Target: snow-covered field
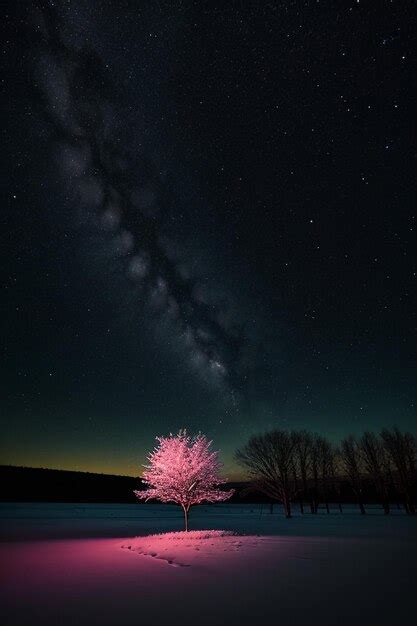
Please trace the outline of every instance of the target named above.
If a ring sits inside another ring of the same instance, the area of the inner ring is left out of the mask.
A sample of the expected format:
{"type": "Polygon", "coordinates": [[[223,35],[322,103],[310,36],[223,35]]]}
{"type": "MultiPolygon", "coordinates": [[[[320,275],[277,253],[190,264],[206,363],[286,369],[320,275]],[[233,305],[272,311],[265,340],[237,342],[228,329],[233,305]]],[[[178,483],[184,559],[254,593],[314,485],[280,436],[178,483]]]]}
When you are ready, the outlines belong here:
{"type": "Polygon", "coordinates": [[[182,515],[177,507],[145,504],[121,505],[49,504],[6,504],[0,505],[1,621],[5,626],[102,624],[115,626],[151,624],[251,624],[255,621],[295,626],[300,624],[341,625],[398,624],[417,621],[416,585],[417,577],[417,519],[408,518],[400,511],[386,518],[374,507],[364,518],[351,506],[342,516],[337,512],[300,516],[296,511],[293,519],[286,521],[277,505],[273,515],[259,505],[225,505],[195,507],[190,518],[190,530],[226,530],[234,533],[194,533],[162,536],[158,533],[182,531],[182,515]]]}

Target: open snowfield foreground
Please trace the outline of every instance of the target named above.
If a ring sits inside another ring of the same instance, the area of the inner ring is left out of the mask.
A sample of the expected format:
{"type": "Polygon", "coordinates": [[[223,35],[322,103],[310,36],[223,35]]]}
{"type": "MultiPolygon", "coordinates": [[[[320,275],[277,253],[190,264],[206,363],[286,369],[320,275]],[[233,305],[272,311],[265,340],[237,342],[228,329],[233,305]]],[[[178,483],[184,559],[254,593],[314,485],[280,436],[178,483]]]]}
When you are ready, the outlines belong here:
{"type": "Polygon", "coordinates": [[[342,515],[335,511],[328,515],[322,512],[316,516],[295,514],[294,519],[286,520],[277,506],[273,515],[259,505],[221,505],[196,507],[190,517],[190,530],[226,530],[234,533],[194,533],[162,536],[158,533],[182,531],[182,516],[178,507],[155,505],[11,504],[0,504],[1,542],[0,546],[1,576],[0,595],[2,622],[5,626],[98,624],[118,626],[148,624],[251,624],[255,621],[295,626],[299,624],[386,624],[391,626],[417,620],[416,584],[417,576],[417,519],[407,517],[400,511],[386,518],[373,508],[364,517],[351,507],[342,515]]]}

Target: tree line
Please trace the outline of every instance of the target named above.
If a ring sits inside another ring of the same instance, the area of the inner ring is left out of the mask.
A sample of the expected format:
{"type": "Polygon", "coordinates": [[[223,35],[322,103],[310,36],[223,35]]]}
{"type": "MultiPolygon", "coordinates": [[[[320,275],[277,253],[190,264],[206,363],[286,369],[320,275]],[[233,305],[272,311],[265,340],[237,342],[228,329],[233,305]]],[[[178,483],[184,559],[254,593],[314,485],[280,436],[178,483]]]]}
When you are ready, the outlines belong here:
{"type": "Polygon", "coordinates": [[[416,511],[417,489],[417,440],[414,434],[396,428],[384,429],[378,434],[368,431],[357,437],[349,435],[336,446],[325,437],[305,430],[275,430],[251,436],[244,446],[236,451],[236,460],[248,473],[252,488],[283,504],[285,516],[290,519],[293,505],[297,503],[303,515],[307,506],[311,514],[316,514],[321,504],[330,512],[329,502],[338,502],[339,510],[343,512],[341,497],[342,483],[348,481],[362,514],[366,513],[364,493],[372,488],[385,514],[389,514],[391,502],[402,503],[406,514],[413,515],[416,511]]]}

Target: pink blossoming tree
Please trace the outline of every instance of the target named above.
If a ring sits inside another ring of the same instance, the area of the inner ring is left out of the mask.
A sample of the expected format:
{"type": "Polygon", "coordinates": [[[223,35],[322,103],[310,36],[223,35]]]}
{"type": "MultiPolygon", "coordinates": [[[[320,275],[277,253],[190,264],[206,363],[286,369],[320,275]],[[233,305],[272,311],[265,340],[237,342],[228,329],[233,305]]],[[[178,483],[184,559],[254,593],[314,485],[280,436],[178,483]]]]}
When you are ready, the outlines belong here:
{"type": "Polygon", "coordinates": [[[211,442],[202,434],[192,437],[188,436],[184,430],[178,434],[167,437],[157,437],[158,444],[148,457],[149,465],[146,465],[142,477],[147,489],[143,491],[134,491],[135,495],[142,500],[156,499],[165,502],[172,502],[180,505],[184,512],[185,528],[188,532],[188,516],[191,506],[204,502],[217,502],[226,500],[231,496],[234,490],[223,491],[217,488],[226,482],[220,478],[219,472],[221,465],[218,459],[218,452],[210,450],[211,442]]]}

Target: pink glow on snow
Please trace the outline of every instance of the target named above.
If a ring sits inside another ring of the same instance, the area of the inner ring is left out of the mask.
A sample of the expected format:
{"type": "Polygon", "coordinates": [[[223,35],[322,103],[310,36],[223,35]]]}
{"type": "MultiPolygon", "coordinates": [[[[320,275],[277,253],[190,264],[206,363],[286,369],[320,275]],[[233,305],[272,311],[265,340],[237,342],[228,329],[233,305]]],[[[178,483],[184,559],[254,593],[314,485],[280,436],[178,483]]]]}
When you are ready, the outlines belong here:
{"type": "Polygon", "coordinates": [[[202,530],[198,531],[164,533],[135,538],[126,543],[122,547],[141,556],[151,557],[175,567],[181,567],[200,566],[208,559],[218,563],[227,558],[227,554],[237,553],[241,548],[260,546],[263,538],[255,537],[241,537],[231,531],[217,530],[202,530]]]}
{"type": "MultiPolygon", "coordinates": [[[[212,569],[221,571],[227,563],[234,568],[239,568],[239,551],[244,541],[249,546],[255,542],[261,544],[262,538],[240,537],[229,534],[223,535],[222,531],[192,531],[188,533],[171,533],[126,539],[119,538],[36,541],[2,544],[0,548],[1,570],[0,584],[2,597],[6,599],[8,604],[27,608],[30,613],[35,606],[44,617],[42,623],[60,623],[59,616],[63,613],[69,617],[78,605],[78,616],[74,624],[85,623],[79,621],[80,606],[87,616],[93,597],[96,610],[101,600],[110,605],[110,610],[98,623],[119,624],[116,617],[118,610],[123,614],[128,609],[134,613],[138,608],[143,609],[143,600],[151,613],[153,603],[160,604],[161,592],[169,603],[179,591],[178,585],[194,586],[204,571],[207,576],[212,569]]],[[[215,585],[217,578],[210,576],[211,583],[215,585]]]]}
{"type": "Polygon", "coordinates": [[[399,537],[391,536],[374,543],[365,538],[294,536],[219,535],[210,531],[193,531],[189,533],[171,533],[132,538],[52,540],[0,543],[0,595],[3,623],[12,626],[27,624],[43,626],[138,626],[143,623],[160,624],[183,624],[186,603],[187,622],[210,626],[214,624],[252,624],[260,619],[260,607],[268,622],[276,619],[278,605],[282,623],[305,624],[306,607],[316,606],[323,624],[333,624],[335,612],[342,610],[343,623],[353,623],[358,615],[366,617],[360,623],[374,623],[375,611],[379,606],[378,623],[385,626],[397,623],[398,606],[392,603],[392,597],[412,597],[414,578],[409,572],[415,562],[415,542],[409,533],[399,537]],[[398,576],[387,576],[386,563],[387,552],[398,576]],[[322,620],[331,606],[328,620],[322,620]],[[369,576],[376,584],[368,584],[369,576]],[[346,603],[347,594],[353,601],[346,603]]]}

